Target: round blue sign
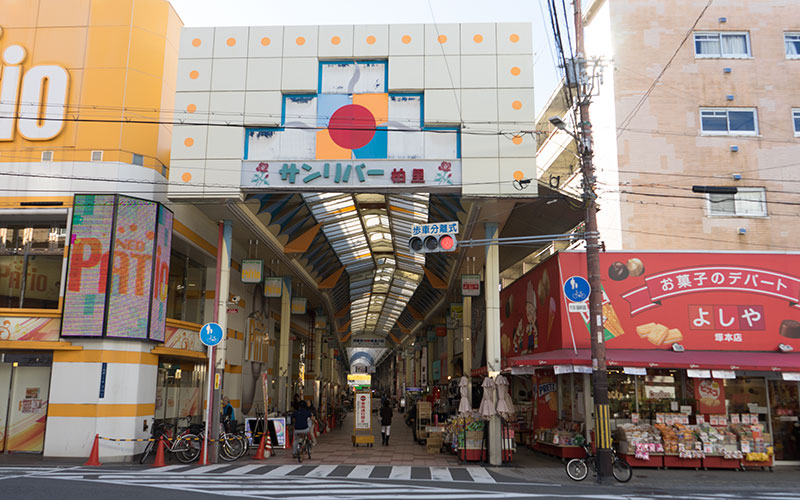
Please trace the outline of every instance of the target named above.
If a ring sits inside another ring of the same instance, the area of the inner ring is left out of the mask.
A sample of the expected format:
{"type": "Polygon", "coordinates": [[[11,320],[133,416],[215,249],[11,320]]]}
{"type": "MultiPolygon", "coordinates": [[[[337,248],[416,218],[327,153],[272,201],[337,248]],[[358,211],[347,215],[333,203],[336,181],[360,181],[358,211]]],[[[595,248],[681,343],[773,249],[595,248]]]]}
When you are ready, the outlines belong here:
{"type": "Polygon", "coordinates": [[[583,302],[589,299],[591,288],[589,282],[581,276],[572,276],[566,280],[563,286],[564,293],[567,299],[573,302],[583,302]]]}
{"type": "Polygon", "coordinates": [[[200,338],[202,343],[207,346],[212,347],[220,343],[223,337],[223,332],[222,328],[218,323],[211,322],[202,326],[200,330],[200,338]]]}

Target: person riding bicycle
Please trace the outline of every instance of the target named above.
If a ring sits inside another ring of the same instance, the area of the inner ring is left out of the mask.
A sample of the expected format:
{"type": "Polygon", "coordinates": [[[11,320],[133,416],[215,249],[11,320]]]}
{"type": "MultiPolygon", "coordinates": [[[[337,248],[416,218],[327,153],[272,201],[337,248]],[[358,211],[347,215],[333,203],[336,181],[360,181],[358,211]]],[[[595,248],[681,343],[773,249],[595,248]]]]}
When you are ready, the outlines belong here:
{"type": "Polygon", "coordinates": [[[298,437],[301,435],[307,436],[311,429],[311,419],[312,415],[309,409],[308,409],[305,401],[298,401],[298,409],[292,413],[292,421],[294,425],[293,440],[293,456],[297,456],[299,452],[299,441],[298,437]]]}

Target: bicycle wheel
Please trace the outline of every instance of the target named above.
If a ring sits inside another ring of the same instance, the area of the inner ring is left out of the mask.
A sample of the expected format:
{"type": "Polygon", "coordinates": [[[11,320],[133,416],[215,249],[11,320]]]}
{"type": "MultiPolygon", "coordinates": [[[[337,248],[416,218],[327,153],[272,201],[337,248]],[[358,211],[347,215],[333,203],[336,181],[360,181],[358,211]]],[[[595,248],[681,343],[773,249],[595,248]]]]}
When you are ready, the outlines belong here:
{"type": "Polygon", "coordinates": [[[227,461],[234,461],[241,457],[242,453],[243,445],[236,435],[226,433],[221,436],[219,446],[219,455],[222,460],[227,461]]]}
{"type": "Polygon", "coordinates": [[[306,439],[305,444],[305,450],[307,454],[308,459],[310,460],[311,458],[311,451],[312,445],[310,440],[306,439]]]}
{"type": "Polygon", "coordinates": [[[240,458],[247,455],[249,451],[250,447],[249,441],[246,436],[245,436],[241,434],[236,434],[237,437],[242,444],[242,449],[241,454],[239,458],[240,458]]]}
{"type": "Polygon", "coordinates": [[[304,450],[304,446],[303,443],[300,443],[299,447],[298,445],[298,450],[297,457],[298,463],[302,463],[303,459],[304,450]]]}
{"type": "Polygon", "coordinates": [[[145,448],[145,449],[140,459],[140,464],[144,464],[144,463],[151,452],[154,446],[154,441],[150,441],[145,448]]]}
{"type": "Polygon", "coordinates": [[[566,466],[566,471],[568,475],[572,480],[577,481],[581,481],[585,479],[588,475],[589,469],[585,459],[578,459],[576,458],[569,461],[566,466]]]}
{"type": "Polygon", "coordinates": [[[185,434],[177,438],[174,446],[170,449],[176,456],[179,461],[183,463],[190,463],[198,459],[199,459],[201,444],[200,437],[193,434],[185,434]]]}
{"type": "Polygon", "coordinates": [[[612,467],[612,472],[616,480],[620,482],[628,482],[632,477],[632,469],[630,465],[624,460],[618,457],[615,457],[612,467]]]}

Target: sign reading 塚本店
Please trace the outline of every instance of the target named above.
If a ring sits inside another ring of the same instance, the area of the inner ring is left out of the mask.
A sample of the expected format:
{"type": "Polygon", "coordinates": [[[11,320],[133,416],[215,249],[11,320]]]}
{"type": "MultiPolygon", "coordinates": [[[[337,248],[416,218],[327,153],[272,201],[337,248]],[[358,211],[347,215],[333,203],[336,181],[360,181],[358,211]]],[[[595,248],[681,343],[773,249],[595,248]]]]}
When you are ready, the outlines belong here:
{"type": "Polygon", "coordinates": [[[369,392],[357,392],[355,400],[355,429],[371,429],[371,409],[370,411],[371,395],[369,392]]]}

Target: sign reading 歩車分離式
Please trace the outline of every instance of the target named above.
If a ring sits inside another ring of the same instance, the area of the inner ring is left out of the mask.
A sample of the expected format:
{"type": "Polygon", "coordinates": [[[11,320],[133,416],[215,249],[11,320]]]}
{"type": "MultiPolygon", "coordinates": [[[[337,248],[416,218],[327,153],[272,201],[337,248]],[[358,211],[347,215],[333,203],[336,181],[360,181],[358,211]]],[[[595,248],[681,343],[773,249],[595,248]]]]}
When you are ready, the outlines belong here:
{"type": "Polygon", "coordinates": [[[332,190],[343,191],[371,188],[425,191],[437,191],[461,188],[461,160],[428,160],[422,159],[400,160],[366,160],[280,160],[266,161],[246,160],[242,162],[241,188],[245,190],[269,188],[276,189],[312,189],[318,191],[332,190]]]}

